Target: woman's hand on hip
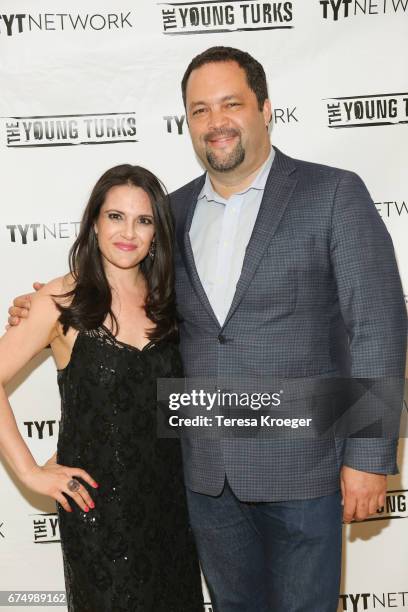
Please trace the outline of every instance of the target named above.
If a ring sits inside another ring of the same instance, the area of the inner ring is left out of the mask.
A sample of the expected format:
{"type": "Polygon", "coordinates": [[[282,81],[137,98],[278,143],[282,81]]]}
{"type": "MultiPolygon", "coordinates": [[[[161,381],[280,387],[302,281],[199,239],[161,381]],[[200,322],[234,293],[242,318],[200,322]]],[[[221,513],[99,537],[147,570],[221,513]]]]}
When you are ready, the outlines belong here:
{"type": "Polygon", "coordinates": [[[85,513],[96,506],[95,505],[87,489],[77,478],[79,478],[94,488],[99,487],[95,481],[85,470],[75,467],[70,467],[56,463],[56,456],[55,454],[42,466],[35,465],[22,479],[23,483],[35,492],[50,496],[54,499],[68,512],[72,512],[72,509],[66,497],[67,496],[72,498],[85,513]]]}

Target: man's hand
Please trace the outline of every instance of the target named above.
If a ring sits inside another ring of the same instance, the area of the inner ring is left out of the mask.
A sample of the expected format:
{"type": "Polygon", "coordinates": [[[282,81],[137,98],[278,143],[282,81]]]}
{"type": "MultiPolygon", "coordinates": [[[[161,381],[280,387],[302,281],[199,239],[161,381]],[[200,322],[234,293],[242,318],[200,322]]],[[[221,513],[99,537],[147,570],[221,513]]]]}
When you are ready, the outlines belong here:
{"type": "Polygon", "coordinates": [[[387,479],[386,475],[375,474],[357,470],[347,466],[343,466],[341,472],[341,487],[343,502],[343,521],[348,523],[354,520],[364,520],[370,515],[375,514],[380,507],[384,506],[386,493],[387,479]]]}
{"type": "MultiPolygon", "coordinates": [[[[29,316],[29,311],[31,304],[31,294],[19,296],[14,299],[13,304],[8,310],[9,314],[7,330],[11,326],[15,326],[19,324],[20,320],[29,316]]],[[[32,287],[37,291],[45,285],[43,283],[35,282],[32,287]]]]}

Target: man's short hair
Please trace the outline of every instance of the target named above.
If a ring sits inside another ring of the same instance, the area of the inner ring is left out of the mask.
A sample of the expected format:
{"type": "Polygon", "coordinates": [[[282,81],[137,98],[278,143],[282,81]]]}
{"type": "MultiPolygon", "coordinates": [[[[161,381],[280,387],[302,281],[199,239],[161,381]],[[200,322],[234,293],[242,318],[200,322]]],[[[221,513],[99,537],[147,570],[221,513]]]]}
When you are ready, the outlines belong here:
{"type": "Polygon", "coordinates": [[[188,80],[192,71],[208,63],[225,62],[234,61],[245,71],[247,82],[249,87],[255,94],[257,99],[259,110],[262,111],[265,100],[269,97],[265,72],[261,64],[248,53],[235,48],[222,46],[214,46],[194,57],[188,66],[184,74],[181,84],[184,105],[186,108],[186,90],[188,80]]]}

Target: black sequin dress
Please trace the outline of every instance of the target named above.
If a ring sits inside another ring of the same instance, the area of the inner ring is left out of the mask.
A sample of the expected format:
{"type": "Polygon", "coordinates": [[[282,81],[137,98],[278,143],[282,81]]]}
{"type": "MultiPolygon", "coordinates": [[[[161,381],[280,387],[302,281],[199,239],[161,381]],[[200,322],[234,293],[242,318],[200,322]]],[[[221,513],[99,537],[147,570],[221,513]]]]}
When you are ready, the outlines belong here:
{"type": "Polygon", "coordinates": [[[58,373],[62,410],[57,455],[57,463],[84,468],[99,484],[98,490],[86,485],[97,507],[85,514],[71,498],[72,513],[67,513],[58,503],[58,509],[68,607],[69,612],[202,612],[203,606],[198,560],[188,523],[179,440],[173,439],[159,439],[156,433],[156,378],[182,376],[181,361],[176,345],[164,341],[148,345],[142,350],[116,340],[109,330],[103,327],[96,330],[78,333],[69,365],[58,373]]]}

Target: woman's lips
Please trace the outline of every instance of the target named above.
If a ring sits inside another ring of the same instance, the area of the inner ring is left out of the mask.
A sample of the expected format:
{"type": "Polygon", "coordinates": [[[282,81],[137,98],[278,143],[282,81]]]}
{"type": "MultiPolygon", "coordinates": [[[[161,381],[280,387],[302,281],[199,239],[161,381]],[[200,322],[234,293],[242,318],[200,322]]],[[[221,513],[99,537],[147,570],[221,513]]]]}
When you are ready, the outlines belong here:
{"type": "Polygon", "coordinates": [[[120,243],[114,243],[114,247],[115,245],[119,250],[126,251],[131,251],[136,250],[137,247],[136,246],[132,244],[120,243]]]}

